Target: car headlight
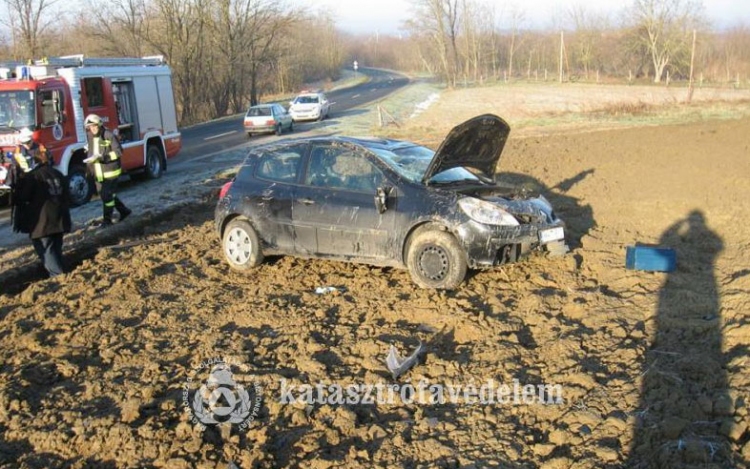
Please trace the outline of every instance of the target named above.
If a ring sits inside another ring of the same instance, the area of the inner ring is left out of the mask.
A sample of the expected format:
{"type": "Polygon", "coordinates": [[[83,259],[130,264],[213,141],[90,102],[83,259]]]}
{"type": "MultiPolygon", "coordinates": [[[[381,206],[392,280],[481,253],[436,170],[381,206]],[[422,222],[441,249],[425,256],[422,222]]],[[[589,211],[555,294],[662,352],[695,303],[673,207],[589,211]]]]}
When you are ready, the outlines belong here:
{"type": "Polygon", "coordinates": [[[495,204],[490,203],[473,197],[466,197],[458,200],[458,204],[462,211],[468,215],[472,219],[477,222],[490,225],[511,226],[518,226],[519,222],[515,217],[495,204]]]}

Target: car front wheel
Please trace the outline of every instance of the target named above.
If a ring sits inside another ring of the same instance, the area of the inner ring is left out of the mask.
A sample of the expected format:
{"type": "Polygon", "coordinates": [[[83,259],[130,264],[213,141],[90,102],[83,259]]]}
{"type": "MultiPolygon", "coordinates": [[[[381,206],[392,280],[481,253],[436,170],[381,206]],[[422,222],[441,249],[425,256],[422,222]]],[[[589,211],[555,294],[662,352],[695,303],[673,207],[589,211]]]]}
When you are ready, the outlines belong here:
{"type": "Polygon", "coordinates": [[[435,229],[424,229],[415,233],[409,244],[407,255],[407,267],[414,282],[422,288],[426,288],[452,290],[458,287],[464,279],[467,271],[467,264],[465,255],[460,245],[454,236],[448,232],[435,229]]]}
{"type": "Polygon", "coordinates": [[[263,261],[263,255],[260,248],[259,239],[256,232],[247,220],[235,219],[228,224],[223,235],[222,245],[225,257],[231,268],[241,271],[245,271],[257,266],[263,261]]]}

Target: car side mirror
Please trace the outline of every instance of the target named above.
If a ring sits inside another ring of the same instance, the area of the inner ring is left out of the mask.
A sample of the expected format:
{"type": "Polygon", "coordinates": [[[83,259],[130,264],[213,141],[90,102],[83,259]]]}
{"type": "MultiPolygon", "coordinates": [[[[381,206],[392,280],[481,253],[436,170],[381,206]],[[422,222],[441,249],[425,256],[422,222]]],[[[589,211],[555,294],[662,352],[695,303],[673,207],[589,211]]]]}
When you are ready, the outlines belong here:
{"type": "Polygon", "coordinates": [[[388,196],[386,188],[382,187],[378,187],[374,198],[375,202],[375,206],[379,214],[384,213],[387,209],[387,202],[388,196]]]}

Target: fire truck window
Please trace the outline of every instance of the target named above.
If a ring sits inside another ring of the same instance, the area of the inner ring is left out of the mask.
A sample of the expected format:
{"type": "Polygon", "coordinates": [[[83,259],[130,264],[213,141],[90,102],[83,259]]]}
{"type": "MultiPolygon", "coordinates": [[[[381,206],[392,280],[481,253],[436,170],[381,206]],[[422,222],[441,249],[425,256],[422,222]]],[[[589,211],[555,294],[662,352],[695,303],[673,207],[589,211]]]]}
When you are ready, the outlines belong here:
{"type": "Polygon", "coordinates": [[[54,125],[62,121],[61,110],[64,109],[62,98],[62,94],[60,93],[49,90],[40,92],[40,99],[42,104],[41,121],[41,125],[45,127],[54,125]]]}
{"type": "Polygon", "coordinates": [[[84,78],[84,88],[86,95],[88,107],[96,107],[103,106],[104,102],[102,78],[97,77],[95,78],[84,78]]]}

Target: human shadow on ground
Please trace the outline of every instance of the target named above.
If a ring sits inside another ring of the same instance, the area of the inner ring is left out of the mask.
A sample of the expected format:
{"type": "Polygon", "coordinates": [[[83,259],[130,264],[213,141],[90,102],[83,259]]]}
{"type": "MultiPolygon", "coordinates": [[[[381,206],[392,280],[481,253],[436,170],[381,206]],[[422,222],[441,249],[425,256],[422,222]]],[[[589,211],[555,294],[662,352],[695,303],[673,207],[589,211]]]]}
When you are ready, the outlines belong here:
{"type": "Polygon", "coordinates": [[[662,234],[659,245],[676,249],[678,269],[669,273],[660,291],[652,343],[646,353],[643,365],[641,394],[629,457],[624,468],[746,467],[730,438],[735,414],[735,404],[730,395],[727,367],[729,358],[722,352],[721,301],[715,270],[715,262],[723,247],[723,240],[708,227],[703,213],[697,210],[672,225],[662,234]]]}

